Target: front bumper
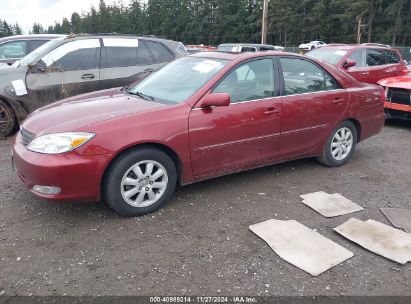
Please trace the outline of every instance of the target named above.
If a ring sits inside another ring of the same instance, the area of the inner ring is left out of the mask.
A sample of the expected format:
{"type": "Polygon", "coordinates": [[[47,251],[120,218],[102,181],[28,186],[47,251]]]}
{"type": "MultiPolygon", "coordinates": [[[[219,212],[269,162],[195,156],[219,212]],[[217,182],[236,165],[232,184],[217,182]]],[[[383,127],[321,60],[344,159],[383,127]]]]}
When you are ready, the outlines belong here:
{"type": "Polygon", "coordinates": [[[66,153],[53,155],[37,153],[29,150],[23,145],[19,131],[14,141],[12,149],[15,168],[19,177],[29,190],[37,196],[47,199],[62,201],[100,201],[100,188],[101,180],[108,163],[112,155],[106,155],[84,156],[74,151],[66,153]],[[34,185],[50,186],[61,188],[61,192],[55,195],[46,195],[33,190],[34,185]]]}

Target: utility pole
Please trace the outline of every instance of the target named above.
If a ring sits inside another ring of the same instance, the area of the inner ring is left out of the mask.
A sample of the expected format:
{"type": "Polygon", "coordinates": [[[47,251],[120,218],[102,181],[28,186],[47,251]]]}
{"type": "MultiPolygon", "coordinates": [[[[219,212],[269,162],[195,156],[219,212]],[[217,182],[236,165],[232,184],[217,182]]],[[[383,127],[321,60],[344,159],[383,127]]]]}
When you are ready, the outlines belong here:
{"type": "Polygon", "coordinates": [[[262,44],[266,44],[267,39],[268,25],[268,1],[270,0],[264,0],[263,9],[262,27],[262,35],[261,42],[262,44]]]}
{"type": "Polygon", "coordinates": [[[356,18],[358,19],[357,22],[358,22],[357,29],[357,44],[360,44],[361,42],[361,36],[362,20],[362,15],[360,15],[356,18]]]}

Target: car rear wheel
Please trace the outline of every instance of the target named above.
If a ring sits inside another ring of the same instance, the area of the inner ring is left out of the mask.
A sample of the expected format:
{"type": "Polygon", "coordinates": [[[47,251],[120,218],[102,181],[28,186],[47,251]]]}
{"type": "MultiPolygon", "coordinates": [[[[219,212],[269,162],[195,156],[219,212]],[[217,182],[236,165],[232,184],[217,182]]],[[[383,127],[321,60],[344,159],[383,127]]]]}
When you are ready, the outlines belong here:
{"type": "Polygon", "coordinates": [[[174,191],[176,185],[177,179],[176,167],[173,161],[167,154],[160,150],[152,148],[139,148],[134,150],[128,151],[118,157],[111,165],[107,173],[103,187],[105,199],[112,209],[124,216],[136,216],[141,215],[158,210],[170,199],[174,191]]]}
{"type": "Polygon", "coordinates": [[[356,127],[352,122],[348,121],[344,121],[337,126],[333,131],[329,137],[325,145],[322,155],[318,158],[319,162],[327,166],[334,167],[343,165],[350,160],[354,152],[356,146],[358,133],[356,127]]]}
{"type": "Polygon", "coordinates": [[[5,137],[11,135],[15,128],[16,123],[16,119],[14,113],[12,109],[7,103],[0,99],[0,137],[5,137]]]}

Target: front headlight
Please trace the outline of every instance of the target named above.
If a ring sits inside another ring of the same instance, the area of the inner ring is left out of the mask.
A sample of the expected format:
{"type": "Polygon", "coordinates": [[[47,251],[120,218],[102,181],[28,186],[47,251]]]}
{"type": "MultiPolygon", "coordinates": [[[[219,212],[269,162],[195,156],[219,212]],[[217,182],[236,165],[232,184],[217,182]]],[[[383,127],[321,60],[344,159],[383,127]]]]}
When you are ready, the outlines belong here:
{"type": "Polygon", "coordinates": [[[89,141],[96,135],[92,133],[80,132],[70,132],[68,133],[60,133],[44,135],[37,138],[32,141],[27,147],[28,150],[35,152],[43,153],[48,154],[55,154],[64,153],[75,149],[89,141]]]}

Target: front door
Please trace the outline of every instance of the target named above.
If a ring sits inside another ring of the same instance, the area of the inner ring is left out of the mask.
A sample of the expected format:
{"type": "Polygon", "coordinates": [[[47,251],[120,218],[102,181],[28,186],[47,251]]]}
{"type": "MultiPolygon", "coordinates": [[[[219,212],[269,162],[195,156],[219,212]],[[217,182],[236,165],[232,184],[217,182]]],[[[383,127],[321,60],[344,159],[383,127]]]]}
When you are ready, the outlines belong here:
{"type": "Polygon", "coordinates": [[[280,151],[282,157],[290,157],[302,154],[308,153],[320,143],[327,135],[331,126],[335,125],[343,114],[348,104],[348,94],[338,83],[335,79],[319,66],[308,60],[304,59],[288,57],[280,58],[284,86],[283,89],[283,101],[282,124],[280,151]]]}
{"type": "Polygon", "coordinates": [[[26,76],[26,82],[29,99],[36,100],[37,103],[31,105],[30,113],[34,109],[60,99],[84,93],[98,90],[100,77],[99,73],[100,55],[100,43],[99,39],[82,39],[68,42],[56,48],[42,58],[36,67],[44,67],[41,69],[35,69],[31,72],[29,71],[26,76]]]}
{"type": "Polygon", "coordinates": [[[260,163],[275,157],[278,151],[279,138],[281,127],[281,115],[282,107],[281,98],[277,95],[278,82],[274,67],[274,60],[270,57],[254,60],[241,64],[227,74],[211,92],[228,93],[231,98],[231,104],[226,107],[217,107],[209,109],[194,108],[190,114],[189,121],[190,148],[193,173],[196,177],[211,175],[221,172],[231,172],[243,167],[260,163]]]}

